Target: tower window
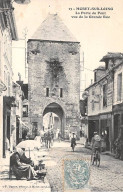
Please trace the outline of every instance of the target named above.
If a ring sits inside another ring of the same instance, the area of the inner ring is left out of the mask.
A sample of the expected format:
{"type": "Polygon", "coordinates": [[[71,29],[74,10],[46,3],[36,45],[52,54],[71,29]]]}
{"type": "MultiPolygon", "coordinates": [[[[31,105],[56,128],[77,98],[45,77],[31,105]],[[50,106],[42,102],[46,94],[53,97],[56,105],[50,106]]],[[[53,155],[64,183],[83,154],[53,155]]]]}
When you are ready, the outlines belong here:
{"type": "Polygon", "coordinates": [[[46,97],[49,97],[49,88],[46,88],[46,97]]]}
{"type": "Polygon", "coordinates": [[[60,97],[63,97],[63,88],[60,88],[60,97]]]}
{"type": "Polygon", "coordinates": [[[28,117],[28,105],[23,105],[23,117],[28,117]]]}

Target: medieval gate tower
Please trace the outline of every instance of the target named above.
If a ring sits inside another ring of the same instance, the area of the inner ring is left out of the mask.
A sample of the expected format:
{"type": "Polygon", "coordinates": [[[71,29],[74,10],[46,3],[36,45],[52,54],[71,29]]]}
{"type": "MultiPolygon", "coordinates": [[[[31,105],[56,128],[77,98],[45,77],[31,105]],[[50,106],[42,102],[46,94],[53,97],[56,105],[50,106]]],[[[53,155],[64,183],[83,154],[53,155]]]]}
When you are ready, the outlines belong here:
{"type": "Polygon", "coordinates": [[[39,131],[43,129],[43,117],[47,112],[52,112],[58,115],[60,119],[61,123],[61,129],[62,137],[67,138],[69,133],[75,131],[79,135],[79,110],[80,88],[80,45],[73,36],[62,21],[57,14],[49,14],[39,28],[35,33],[32,38],[28,40],[28,85],[29,113],[29,121],[32,125],[31,135],[35,135],[35,131],[39,131]]]}

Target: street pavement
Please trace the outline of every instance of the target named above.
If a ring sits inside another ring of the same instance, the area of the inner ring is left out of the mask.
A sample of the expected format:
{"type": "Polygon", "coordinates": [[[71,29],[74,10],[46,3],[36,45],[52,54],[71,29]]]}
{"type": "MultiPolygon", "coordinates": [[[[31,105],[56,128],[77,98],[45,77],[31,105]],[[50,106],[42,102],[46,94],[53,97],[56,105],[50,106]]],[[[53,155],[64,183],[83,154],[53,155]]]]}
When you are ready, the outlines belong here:
{"type": "MultiPolygon", "coordinates": [[[[114,159],[114,157],[106,155],[101,155],[101,164],[99,168],[95,165],[91,165],[91,162],[90,165],[90,177],[88,186],[88,191],[96,191],[100,192],[107,191],[123,191],[123,161],[116,159],[114,159]]],[[[72,159],[70,160],[77,159],[86,159],[90,161],[91,150],[85,148],[80,144],[78,143],[75,149],[75,152],[72,151],[69,142],[55,142],[53,146],[49,151],[49,160],[55,163],[52,164],[51,162],[51,166],[48,166],[48,176],[49,182],[51,186],[51,190],[57,192],[55,191],[59,191],[61,192],[65,191],[64,187],[63,160],[68,159],[72,159]]]]}
{"type": "MultiPolygon", "coordinates": [[[[87,189],[84,189],[84,191],[96,191],[100,192],[109,191],[123,191],[123,161],[114,158],[114,157],[106,155],[101,155],[101,164],[99,168],[95,165],[91,165],[90,158],[91,154],[91,150],[84,148],[83,144],[77,143],[75,150],[75,152],[73,152],[70,146],[70,142],[60,141],[62,142],[55,141],[53,145],[50,149],[43,147],[38,151],[37,150],[31,151],[31,157],[34,161],[36,164],[40,158],[41,159],[43,160],[46,166],[47,170],[47,176],[44,183],[42,180],[38,180],[26,181],[26,179],[20,180],[16,180],[14,175],[10,181],[8,175],[9,168],[8,164],[9,160],[9,154],[6,159],[3,159],[3,163],[1,160],[0,169],[0,191],[29,191],[48,192],[52,191],[53,192],[60,192],[67,191],[65,188],[64,171],[63,173],[64,167],[64,161],[67,160],[73,160],[80,159],[85,160],[89,162],[90,170],[90,176],[87,189]]],[[[26,153],[27,157],[29,156],[28,150],[26,153]]]]}

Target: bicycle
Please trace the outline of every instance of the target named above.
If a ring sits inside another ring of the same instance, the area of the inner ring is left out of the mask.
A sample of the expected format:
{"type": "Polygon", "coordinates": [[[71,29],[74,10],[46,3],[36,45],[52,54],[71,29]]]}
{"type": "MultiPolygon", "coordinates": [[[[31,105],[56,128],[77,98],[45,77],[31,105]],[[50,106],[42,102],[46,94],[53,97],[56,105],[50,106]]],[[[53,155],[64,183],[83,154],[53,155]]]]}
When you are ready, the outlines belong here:
{"type": "Polygon", "coordinates": [[[93,153],[92,151],[91,160],[93,166],[94,164],[95,161],[97,166],[98,165],[99,168],[100,164],[100,152],[98,147],[95,147],[95,151],[93,153]]]}

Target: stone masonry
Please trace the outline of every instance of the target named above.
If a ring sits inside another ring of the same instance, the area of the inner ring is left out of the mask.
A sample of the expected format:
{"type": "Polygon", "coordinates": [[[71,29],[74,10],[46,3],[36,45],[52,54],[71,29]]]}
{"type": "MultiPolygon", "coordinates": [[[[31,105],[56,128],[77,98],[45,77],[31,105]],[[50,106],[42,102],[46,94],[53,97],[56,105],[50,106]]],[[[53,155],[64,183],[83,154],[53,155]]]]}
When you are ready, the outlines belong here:
{"type": "Polygon", "coordinates": [[[80,86],[80,53],[79,51],[80,47],[79,42],[73,39],[70,33],[70,39],[68,39],[68,31],[65,35],[64,31],[64,27],[66,31],[66,26],[62,22],[56,13],[55,15],[49,15],[47,18],[38,30],[37,38],[33,36],[33,38],[28,40],[28,82],[29,86],[28,89],[29,97],[28,95],[29,101],[29,123],[33,123],[36,122],[38,131],[42,130],[43,126],[43,117],[46,113],[50,112],[54,112],[60,117],[61,121],[61,127],[62,137],[67,138],[70,131],[76,131],[79,135],[79,108],[80,86]],[[56,33],[56,40],[54,40],[53,32],[52,32],[53,40],[51,40],[51,34],[48,41],[48,34],[46,37],[47,40],[42,40],[42,30],[47,32],[47,25],[49,29],[49,25],[54,25],[53,29],[50,29],[51,31],[57,32],[57,28],[61,27],[61,32],[63,32],[63,40],[60,33],[60,38],[59,42],[56,33]],[[39,34],[41,28],[41,37],[39,34]],[[50,17],[50,24],[48,22],[50,17]],[[43,24],[45,28],[42,27],[43,24]]]}

